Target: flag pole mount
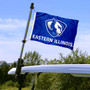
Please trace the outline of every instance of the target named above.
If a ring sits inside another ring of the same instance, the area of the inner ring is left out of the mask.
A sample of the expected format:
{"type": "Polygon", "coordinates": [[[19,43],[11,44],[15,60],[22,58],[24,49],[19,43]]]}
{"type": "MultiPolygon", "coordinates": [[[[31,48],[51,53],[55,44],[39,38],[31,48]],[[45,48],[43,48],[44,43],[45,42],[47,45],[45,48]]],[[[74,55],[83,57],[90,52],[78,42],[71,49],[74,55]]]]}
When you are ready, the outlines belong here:
{"type": "MultiPolygon", "coordinates": [[[[26,39],[28,31],[29,25],[31,18],[32,11],[34,8],[34,3],[31,3],[30,10],[30,12],[27,24],[25,33],[24,38],[22,41],[22,46],[21,50],[20,57],[18,60],[16,70],[15,76],[16,75],[19,81],[20,87],[19,85],[19,90],[21,90],[22,86],[22,81],[23,77],[22,76],[24,75],[21,75],[21,69],[23,65],[24,67],[23,62],[23,61],[22,57],[24,48],[26,41],[26,39]]],[[[25,76],[26,76],[26,75],[25,74],[25,76]]]]}

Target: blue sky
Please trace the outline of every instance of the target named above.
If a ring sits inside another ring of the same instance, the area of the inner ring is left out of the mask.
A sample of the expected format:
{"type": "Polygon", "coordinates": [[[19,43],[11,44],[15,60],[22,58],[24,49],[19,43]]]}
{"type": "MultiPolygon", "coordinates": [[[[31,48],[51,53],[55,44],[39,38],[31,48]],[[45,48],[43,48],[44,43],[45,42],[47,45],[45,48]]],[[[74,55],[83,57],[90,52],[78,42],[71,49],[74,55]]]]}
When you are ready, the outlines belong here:
{"type": "MultiPolygon", "coordinates": [[[[34,10],[40,12],[45,12],[54,15],[66,18],[76,19],[79,20],[77,35],[75,41],[74,51],[77,47],[78,48],[84,52],[86,51],[88,54],[89,56],[90,54],[90,0],[54,0],[0,0],[0,60],[4,60],[8,62],[13,62],[18,60],[20,54],[21,48],[22,43],[21,42],[23,39],[25,31],[28,18],[30,9],[31,2],[32,3],[33,1],[34,5],[35,9],[34,9],[32,14],[31,23],[30,25],[27,40],[29,37],[33,20],[34,10]]],[[[43,59],[46,58],[50,59],[59,58],[59,53],[63,53],[63,55],[68,55],[71,51],[68,49],[61,47],[49,45],[45,45],[41,43],[32,41],[28,41],[25,46],[24,52],[23,55],[24,57],[24,53],[30,51],[36,51],[41,55],[43,59]]]]}

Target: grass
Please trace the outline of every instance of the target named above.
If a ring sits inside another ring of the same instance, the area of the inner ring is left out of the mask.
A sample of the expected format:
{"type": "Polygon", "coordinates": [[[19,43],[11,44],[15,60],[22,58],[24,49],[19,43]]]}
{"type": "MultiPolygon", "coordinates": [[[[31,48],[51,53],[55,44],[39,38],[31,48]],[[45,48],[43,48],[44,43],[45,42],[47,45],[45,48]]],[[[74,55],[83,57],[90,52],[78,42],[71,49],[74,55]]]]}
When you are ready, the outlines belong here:
{"type": "MultiPolygon", "coordinates": [[[[18,88],[16,87],[6,87],[2,86],[0,89],[1,90],[18,90],[18,88]]],[[[26,88],[22,88],[22,90],[30,90],[30,87],[24,87],[26,88]]]]}
{"type": "MultiPolygon", "coordinates": [[[[18,87],[19,86],[17,82],[15,83],[11,80],[4,83],[4,84],[0,86],[0,90],[18,90],[17,86],[18,87]]],[[[21,89],[23,90],[30,90],[32,86],[32,84],[29,84],[31,85],[23,88],[21,89]]]]}

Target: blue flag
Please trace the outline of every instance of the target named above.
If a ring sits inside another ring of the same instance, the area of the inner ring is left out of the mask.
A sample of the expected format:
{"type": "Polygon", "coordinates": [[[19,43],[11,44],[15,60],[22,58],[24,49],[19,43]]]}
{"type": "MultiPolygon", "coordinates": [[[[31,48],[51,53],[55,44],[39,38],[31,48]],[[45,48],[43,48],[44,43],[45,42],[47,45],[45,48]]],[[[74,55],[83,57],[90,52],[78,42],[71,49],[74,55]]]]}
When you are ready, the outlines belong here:
{"type": "Polygon", "coordinates": [[[51,45],[55,45],[60,46],[71,49],[72,51],[73,49],[74,43],[77,31],[78,21],[79,20],[68,19],[56,16],[51,15],[46,13],[37,12],[36,14],[34,23],[33,28],[30,39],[36,41],[51,45]]]}

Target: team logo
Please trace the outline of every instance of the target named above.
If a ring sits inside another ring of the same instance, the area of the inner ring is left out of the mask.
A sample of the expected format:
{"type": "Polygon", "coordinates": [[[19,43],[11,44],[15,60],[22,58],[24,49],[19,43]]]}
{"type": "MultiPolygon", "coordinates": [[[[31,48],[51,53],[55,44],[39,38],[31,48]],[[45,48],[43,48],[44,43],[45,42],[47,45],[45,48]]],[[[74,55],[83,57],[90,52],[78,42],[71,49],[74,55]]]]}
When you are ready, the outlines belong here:
{"type": "Polygon", "coordinates": [[[65,30],[67,26],[64,22],[61,21],[54,18],[52,19],[46,20],[45,22],[46,28],[49,34],[53,37],[58,37],[62,35],[65,30]]]}

